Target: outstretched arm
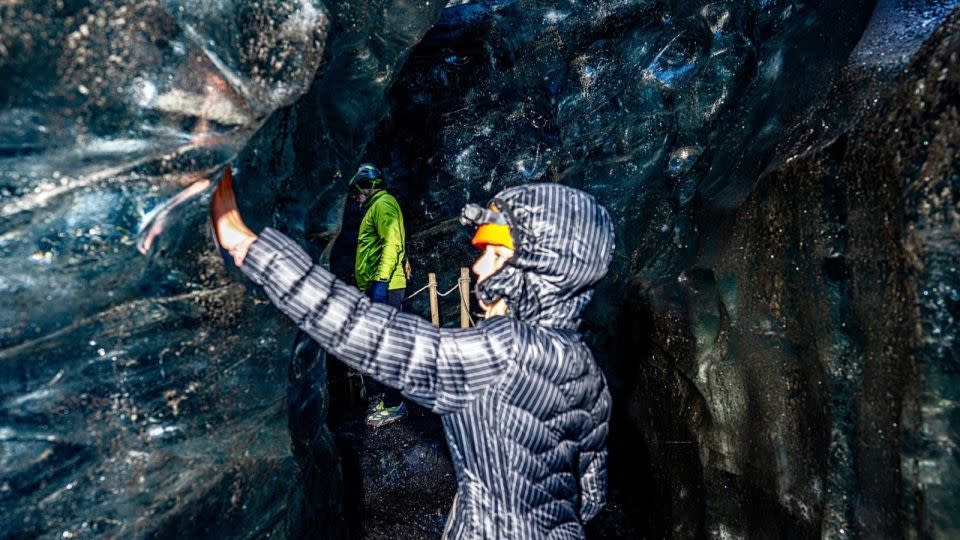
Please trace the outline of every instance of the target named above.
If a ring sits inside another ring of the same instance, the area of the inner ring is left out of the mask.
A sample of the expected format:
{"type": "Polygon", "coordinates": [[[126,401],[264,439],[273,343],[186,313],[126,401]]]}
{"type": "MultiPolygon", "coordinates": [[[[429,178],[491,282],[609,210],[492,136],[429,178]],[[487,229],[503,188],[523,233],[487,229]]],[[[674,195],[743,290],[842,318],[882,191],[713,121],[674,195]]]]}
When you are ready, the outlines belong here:
{"type": "Polygon", "coordinates": [[[374,304],[355,288],[347,285],[321,266],[313,264],[308,255],[291,240],[273,229],[266,229],[258,236],[237,228],[238,211],[234,222],[229,219],[231,212],[236,212],[235,200],[229,183],[222,183],[212,201],[211,212],[217,235],[223,247],[229,249],[243,272],[264,289],[274,304],[320,344],[339,359],[391,386],[399,388],[409,398],[441,414],[454,411],[462,407],[501,376],[509,359],[515,358],[515,325],[503,317],[496,322],[465,330],[442,330],[434,327],[421,318],[401,313],[386,304],[374,304]]]}

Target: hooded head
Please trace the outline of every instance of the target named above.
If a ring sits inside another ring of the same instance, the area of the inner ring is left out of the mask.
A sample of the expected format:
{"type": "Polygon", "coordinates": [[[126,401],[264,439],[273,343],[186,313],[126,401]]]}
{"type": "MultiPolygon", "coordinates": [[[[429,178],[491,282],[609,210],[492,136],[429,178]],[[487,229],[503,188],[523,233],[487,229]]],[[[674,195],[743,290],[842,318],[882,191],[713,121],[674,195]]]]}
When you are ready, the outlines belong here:
{"type": "Polygon", "coordinates": [[[591,195],[570,187],[551,183],[536,183],[509,188],[496,195],[491,202],[505,219],[513,244],[514,254],[501,269],[477,285],[477,296],[489,306],[504,298],[514,317],[527,323],[556,328],[575,329],[579,326],[581,312],[592,296],[594,285],[606,274],[614,249],[614,232],[609,214],[591,195]]]}

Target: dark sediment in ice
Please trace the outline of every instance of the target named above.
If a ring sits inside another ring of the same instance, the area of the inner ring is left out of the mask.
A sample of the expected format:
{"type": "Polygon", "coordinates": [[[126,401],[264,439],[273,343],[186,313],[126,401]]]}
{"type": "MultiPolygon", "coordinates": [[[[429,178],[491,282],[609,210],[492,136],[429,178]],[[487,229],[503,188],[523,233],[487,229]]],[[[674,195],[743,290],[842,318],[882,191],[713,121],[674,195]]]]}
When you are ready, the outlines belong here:
{"type": "MultiPolygon", "coordinates": [[[[209,174],[247,147],[240,163],[243,194],[276,194],[287,177],[281,174],[244,184],[243,169],[259,167],[264,175],[293,167],[293,140],[285,135],[296,99],[310,88],[319,65],[321,76],[340,62],[357,71],[356,83],[369,97],[356,99],[354,108],[374,113],[383,104],[368,82],[396,65],[440,11],[399,2],[363,2],[329,6],[307,0],[296,2],[18,2],[0,6],[0,160],[0,296],[0,506],[0,536],[76,538],[103,535],[127,537],[343,537],[339,463],[325,419],[327,395],[323,362],[307,362],[306,376],[291,363],[296,335],[291,324],[236,283],[209,242],[205,205],[209,174]],[[364,48],[380,63],[359,66],[348,59],[370,59],[364,48]]],[[[262,197],[252,220],[269,219],[272,199],[262,197]]]]}
{"type": "MultiPolygon", "coordinates": [[[[957,165],[946,141],[958,141],[955,94],[960,71],[956,15],[921,49],[905,72],[896,74],[870,105],[842,115],[846,125],[809,145],[794,146],[761,179],[750,197],[734,212],[710,215],[711,230],[701,237],[698,265],[680,275],[679,284],[655,284],[647,293],[646,316],[628,316],[627,320],[646,320],[653,328],[651,369],[640,368],[638,376],[649,393],[638,390],[632,402],[653,458],[654,477],[675,504],[672,516],[684,515],[681,504],[693,484],[706,502],[699,527],[738,534],[771,531],[800,536],[949,537],[956,533],[955,502],[943,496],[943,486],[958,481],[953,464],[943,463],[944,439],[954,429],[941,419],[952,409],[951,382],[942,367],[954,359],[956,264],[956,195],[957,165]],[[702,477],[677,482],[692,466],[678,460],[665,435],[678,432],[694,443],[702,477]],[[934,436],[926,427],[934,424],[944,431],[934,436]]],[[[859,92],[862,87],[847,80],[835,93],[859,92]]],[[[634,336],[644,328],[634,323],[634,336]]]]}

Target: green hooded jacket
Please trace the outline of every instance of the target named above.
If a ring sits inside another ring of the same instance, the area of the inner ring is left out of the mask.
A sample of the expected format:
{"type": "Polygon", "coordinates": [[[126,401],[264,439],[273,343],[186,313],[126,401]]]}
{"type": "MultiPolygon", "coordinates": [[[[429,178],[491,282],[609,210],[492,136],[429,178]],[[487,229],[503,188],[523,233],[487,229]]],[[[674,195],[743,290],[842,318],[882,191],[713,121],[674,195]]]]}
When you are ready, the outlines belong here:
{"type": "Polygon", "coordinates": [[[405,232],[402,214],[398,203],[395,198],[384,190],[380,190],[371,196],[364,204],[366,212],[360,224],[355,264],[355,278],[357,287],[365,293],[374,281],[388,281],[388,290],[406,288],[406,280],[403,268],[405,253],[405,232]]]}

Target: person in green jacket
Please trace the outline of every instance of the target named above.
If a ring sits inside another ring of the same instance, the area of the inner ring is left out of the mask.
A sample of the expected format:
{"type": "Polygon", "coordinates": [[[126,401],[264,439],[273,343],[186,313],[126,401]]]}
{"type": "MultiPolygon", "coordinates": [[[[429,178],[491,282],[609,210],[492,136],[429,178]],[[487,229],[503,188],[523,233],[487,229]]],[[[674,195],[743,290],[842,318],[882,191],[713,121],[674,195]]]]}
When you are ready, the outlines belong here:
{"type": "MultiPolygon", "coordinates": [[[[405,232],[402,212],[396,199],[386,191],[384,177],[373,164],[363,163],[349,182],[349,190],[352,197],[365,211],[359,230],[355,266],[355,279],[357,287],[373,301],[387,304],[401,310],[406,288],[406,277],[404,269],[405,253],[405,232]]],[[[401,419],[406,415],[406,407],[397,390],[382,386],[383,391],[371,399],[367,417],[367,424],[372,427],[380,427],[401,419]]]]}

